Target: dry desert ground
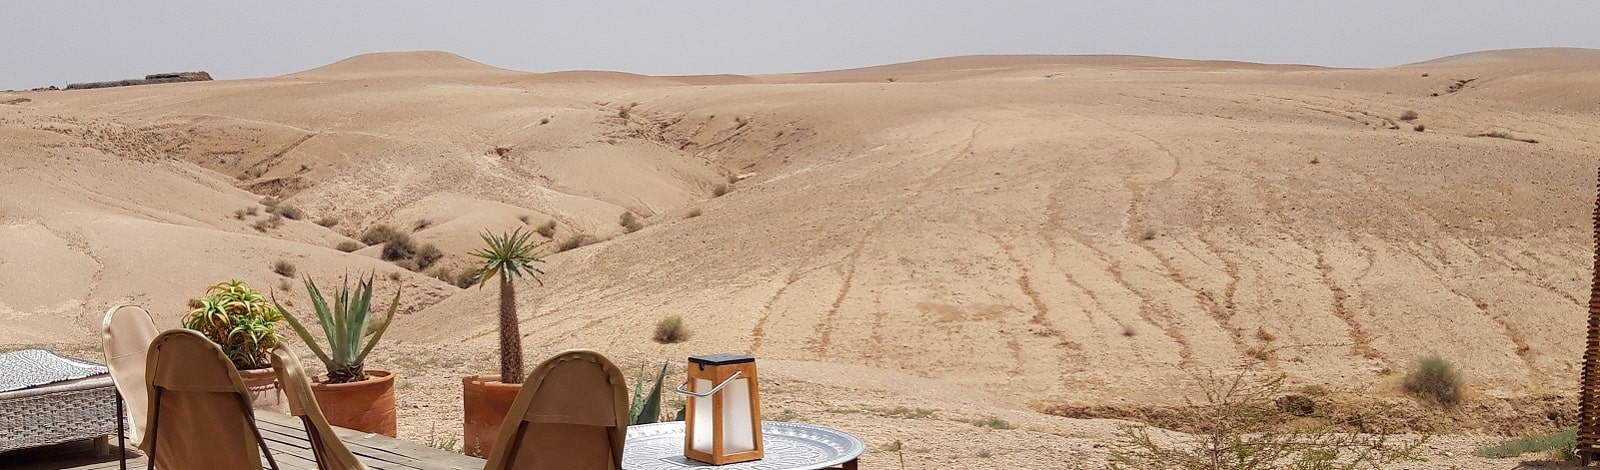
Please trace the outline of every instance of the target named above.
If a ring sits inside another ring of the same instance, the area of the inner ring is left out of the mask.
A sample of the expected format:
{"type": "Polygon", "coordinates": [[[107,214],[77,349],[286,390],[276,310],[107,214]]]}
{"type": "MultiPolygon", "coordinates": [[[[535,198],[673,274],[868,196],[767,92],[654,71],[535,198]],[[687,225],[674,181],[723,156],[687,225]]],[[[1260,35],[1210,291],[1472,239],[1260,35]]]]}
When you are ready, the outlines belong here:
{"type": "Polygon", "coordinates": [[[1226,373],[1248,362],[1331,413],[1367,414],[1361,430],[1436,434],[1418,462],[1392,468],[1509,468],[1543,456],[1488,461],[1467,454],[1481,445],[1573,425],[1593,248],[1591,225],[1600,130],[1600,50],[1538,49],[1474,53],[1379,70],[1115,56],[995,56],[950,58],[852,70],[778,75],[657,77],[594,71],[531,73],[499,69],[441,51],[369,54],[279,77],[0,95],[0,347],[43,346],[96,359],[100,314],[116,302],[143,304],[168,328],[209,285],[235,277],[272,292],[304,317],[310,304],[303,288],[271,267],[280,260],[327,285],[346,273],[378,273],[378,297],[402,288],[402,312],[368,366],[398,371],[401,438],[438,444],[460,433],[460,376],[497,371],[495,290],[457,287],[434,276],[468,269],[481,232],[555,225],[543,286],[521,285],[521,328],[530,364],[565,348],[596,348],[630,371],[715,351],[757,356],[766,415],[847,429],[869,444],[866,468],[1100,468],[1128,418],[1182,429],[1204,388],[1193,376],[1226,373]],[[1455,363],[1468,384],[1463,405],[1444,409],[1407,396],[1398,381],[1415,360],[1434,353],[1455,363]],[[420,273],[380,259],[380,247],[336,250],[376,223],[400,227],[445,255],[420,273]],[[682,315],[693,336],[666,346],[650,340],[654,324],[667,315],[682,315]],[[264,197],[304,211],[302,218],[269,222],[264,197]],[[630,233],[617,223],[625,211],[637,215],[644,228],[630,233]],[[555,253],[575,236],[593,243],[555,253]]]}

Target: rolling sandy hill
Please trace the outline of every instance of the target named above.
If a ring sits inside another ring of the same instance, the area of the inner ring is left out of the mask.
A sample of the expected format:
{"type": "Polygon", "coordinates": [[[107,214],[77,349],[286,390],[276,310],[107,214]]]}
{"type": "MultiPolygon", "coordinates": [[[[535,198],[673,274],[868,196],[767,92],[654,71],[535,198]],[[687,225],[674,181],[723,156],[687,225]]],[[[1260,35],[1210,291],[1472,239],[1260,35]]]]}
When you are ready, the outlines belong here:
{"type": "Polygon", "coordinates": [[[1339,401],[1398,405],[1407,431],[1448,432],[1424,467],[1504,468],[1461,454],[1494,435],[1552,430],[1572,423],[1591,249],[1589,229],[1600,128],[1600,64],[1589,49],[1493,52],[1374,71],[1124,57],[962,57],[855,70],[771,76],[646,77],[605,72],[525,73],[502,70],[440,52],[368,54],[285,77],[0,96],[0,124],[0,319],[0,345],[91,343],[103,309],[123,300],[141,303],[170,325],[205,285],[237,276],[302,306],[304,294],[269,268],[280,259],[319,279],[371,270],[400,279],[407,308],[374,366],[401,370],[402,436],[421,441],[459,429],[459,376],[495,368],[494,291],[458,288],[378,260],[376,246],[345,254],[332,248],[379,222],[407,229],[446,252],[442,266],[459,272],[482,233],[557,222],[555,241],[586,235],[605,241],[550,256],[544,287],[518,290],[530,358],[572,347],[597,348],[630,368],[727,350],[761,357],[767,413],[843,427],[869,441],[868,468],[891,468],[896,454],[878,449],[899,438],[909,467],[1094,468],[1121,422],[1110,419],[1178,406],[1198,391],[1190,375],[1258,360],[1296,386],[1334,390],[1339,401]],[[1396,383],[1412,361],[1432,353],[1454,361],[1470,382],[1468,408],[1442,412],[1405,399],[1396,383]],[[267,195],[304,210],[309,216],[257,231],[266,214],[235,216],[267,195]],[[648,340],[656,320],[681,314],[695,334],[684,344],[660,345],[648,340]],[[628,234],[616,223],[625,210],[641,216],[648,227],[628,234]],[[1017,429],[989,429],[968,422],[1000,417],[1017,429]]]}

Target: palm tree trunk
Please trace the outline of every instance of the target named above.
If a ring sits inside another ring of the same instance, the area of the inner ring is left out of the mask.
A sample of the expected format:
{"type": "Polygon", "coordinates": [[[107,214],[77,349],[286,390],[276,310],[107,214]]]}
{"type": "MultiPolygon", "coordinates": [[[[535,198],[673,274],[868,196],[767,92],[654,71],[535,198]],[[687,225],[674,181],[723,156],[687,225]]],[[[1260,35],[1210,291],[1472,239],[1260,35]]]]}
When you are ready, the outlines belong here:
{"type": "Polygon", "coordinates": [[[518,317],[515,301],[515,291],[512,281],[506,274],[501,272],[499,312],[499,330],[501,362],[501,382],[509,384],[519,384],[523,382],[523,362],[518,317]]]}
{"type": "Polygon", "coordinates": [[[1587,338],[1583,368],[1580,380],[1579,419],[1575,452],[1580,458],[1581,463],[1586,466],[1600,455],[1600,409],[1596,409],[1600,402],[1600,366],[1597,362],[1600,358],[1600,193],[1597,193],[1596,208],[1592,216],[1595,230],[1595,262],[1587,320],[1587,338]]]}

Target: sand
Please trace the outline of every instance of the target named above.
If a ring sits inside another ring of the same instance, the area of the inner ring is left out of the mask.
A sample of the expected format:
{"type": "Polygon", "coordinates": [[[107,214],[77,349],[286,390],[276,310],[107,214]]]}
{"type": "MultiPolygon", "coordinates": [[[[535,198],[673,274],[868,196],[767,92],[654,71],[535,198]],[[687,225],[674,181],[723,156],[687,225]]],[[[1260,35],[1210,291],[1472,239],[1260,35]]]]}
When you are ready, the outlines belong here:
{"type": "Polygon", "coordinates": [[[169,327],[207,284],[238,277],[305,309],[303,289],[270,269],[278,259],[319,280],[371,271],[380,274],[379,295],[402,287],[404,312],[368,366],[399,371],[402,438],[433,442],[459,432],[459,376],[495,370],[494,289],[462,289],[380,260],[376,246],[345,254],[333,248],[379,222],[407,229],[446,253],[440,266],[460,272],[483,233],[558,222],[552,245],[585,234],[601,242],[548,256],[546,286],[519,288],[523,337],[531,362],[573,346],[599,350],[631,370],[713,351],[758,356],[768,413],[847,429],[869,442],[868,468],[980,468],[1099,468],[1125,420],[1056,417],[1095,408],[1102,417],[1182,404],[1200,392],[1189,376],[1259,360],[1296,390],[1317,386],[1350,403],[1391,403],[1418,418],[1405,431],[1443,432],[1422,468],[1502,468],[1515,464],[1463,455],[1499,437],[1571,426],[1593,242],[1589,233],[1600,126],[1600,51],[1543,49],[1484,52],[1377,70],[1111,56],[977,56],[819,73],[760,76],[649,77],[611,72],[530,73],[499,69],[444,52],[373,53],[281,77],[23,94],[29,101],[0,106],[0,346],[82,349],[94,342],[101,312],[116,302],[137,301],[169,327]],[[1453,361],[1469,382],[1468,408],[1448,412],[1417,403],[1399,390],[1398,379],[1415,359],[1433,353],[1453,361]],[[656,320],[681,314],[694,335],[684,343],[660,345],[649,339],[656,320]],[[267,195],[304,210],[308,217],[257,231],[267,195]],[[617,223],[624,211],[641,216],[646,228],[628,234],[617,223]],[[993,416],[1014,429],[972,425],[993,416]],[[1479,135],[1496,132],[1535,143],[1479,135]]]}

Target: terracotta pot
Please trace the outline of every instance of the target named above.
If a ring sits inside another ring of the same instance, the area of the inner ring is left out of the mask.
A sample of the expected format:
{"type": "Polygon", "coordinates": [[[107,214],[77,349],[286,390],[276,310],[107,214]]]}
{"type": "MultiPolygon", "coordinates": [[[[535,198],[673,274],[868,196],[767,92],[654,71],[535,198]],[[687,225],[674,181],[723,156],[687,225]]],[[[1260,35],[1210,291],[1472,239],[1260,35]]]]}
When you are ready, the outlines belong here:
{"type": "Polygon", "coordinates": [[[472,456],[483,457],[489,454],[498,435],[502,423],[516,397],[521,390],[523,384],[507,384],[500,382],[498,374],[463,377],[464,432],[462,446],[465,453],[472,456]]]}
{"type": "Polygon", "coordinates": [[[331,425],[394,437],[397,433],[396,406],[394,395],[394,376],[390,371],[366,369],[367,380],[338,384],[325,384],[326,376],[319,376],[311,388],[321,410],[331,425]]]}
{"type": "Polygon", "coordinates": [[[288,411],[287,402],[277,382],[277,378],[274,370],[270,368],[238,370],[240,377],[250,393],[253,408],[284,413],[288,411]]]}

